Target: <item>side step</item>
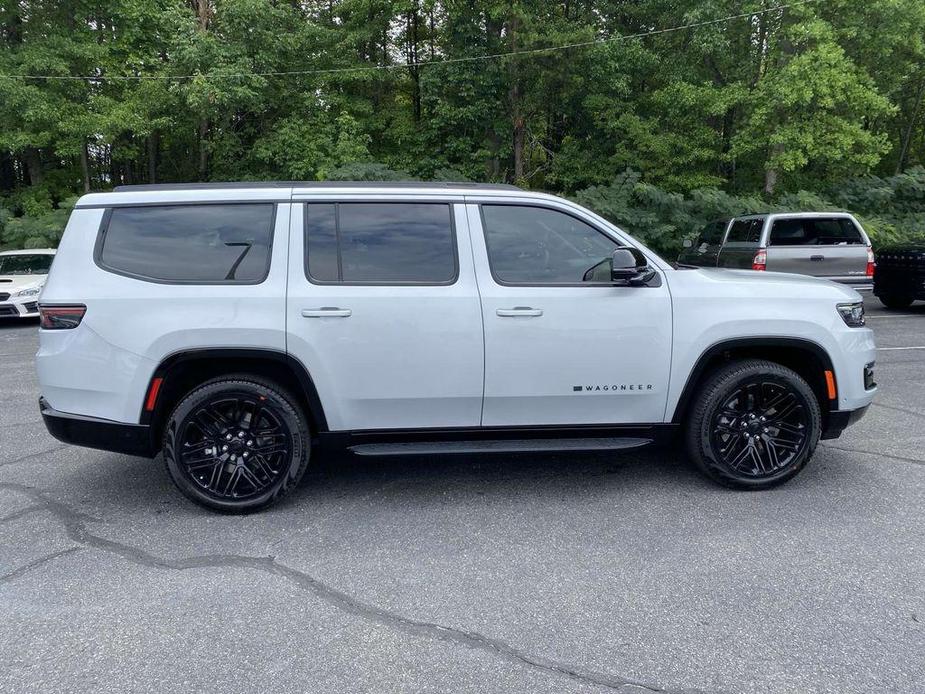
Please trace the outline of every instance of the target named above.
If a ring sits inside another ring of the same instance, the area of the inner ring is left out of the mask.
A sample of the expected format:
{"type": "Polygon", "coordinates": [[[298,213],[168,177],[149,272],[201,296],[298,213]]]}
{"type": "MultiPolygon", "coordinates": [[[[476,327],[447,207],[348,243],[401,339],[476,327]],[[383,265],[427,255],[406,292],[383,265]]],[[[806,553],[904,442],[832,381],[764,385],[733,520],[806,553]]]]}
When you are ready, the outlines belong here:
{"type": "Polygon", "coordinates": [[[437,442],[431,441],[394,443],[360,444],[351,446],[347,449],[358,455],[373,456],[437,454],[466,454],[532,452],[621,450],[639,448],[653,443],[653,439],[643,438],[608,437],[602,438],[515,439],[509,440],[486,440],[437,442]]]}

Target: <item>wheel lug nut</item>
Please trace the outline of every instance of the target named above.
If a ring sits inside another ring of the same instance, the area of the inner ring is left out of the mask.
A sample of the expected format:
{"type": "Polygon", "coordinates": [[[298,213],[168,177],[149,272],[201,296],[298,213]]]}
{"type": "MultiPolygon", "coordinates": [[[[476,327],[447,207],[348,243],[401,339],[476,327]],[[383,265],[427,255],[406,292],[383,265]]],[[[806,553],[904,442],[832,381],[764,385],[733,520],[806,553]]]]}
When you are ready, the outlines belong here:
{"type": "Polygon", "coordinates": [[[246,440],[246,445],[250,447],[251,446],[253,445],[253,441],[249,440],[247,442],[246,440]]]}
{"type": "Polygon", "coordinates": [[[228,440],[231,440],[232,436],[229,432],[225,437],[227,441],[228,440]]]}
{"type": "Polygon", "coordinates": [[[239,431],[237,435],[238,435],[239,438],[243,438],[244,437],[244,433],[243,431],[239,431]]]}
{"type": "Polygon", "coordinates": [[[247,458],[249,455],[249,453],[245,451],[242,455],[242,458],[247,458]]]}
{"type": "Polygon", "coordinates": [[[228,450],[228,446],[226,445],[225,444],[222,448],[223,451],[227,451],[228,450]]]}

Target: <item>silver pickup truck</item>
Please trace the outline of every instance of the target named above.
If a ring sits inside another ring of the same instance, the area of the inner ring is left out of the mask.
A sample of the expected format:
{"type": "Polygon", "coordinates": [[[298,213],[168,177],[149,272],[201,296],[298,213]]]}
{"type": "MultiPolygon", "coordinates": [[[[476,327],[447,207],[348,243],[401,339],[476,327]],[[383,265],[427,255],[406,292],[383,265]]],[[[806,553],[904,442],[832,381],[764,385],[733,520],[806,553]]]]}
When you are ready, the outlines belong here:
{"type": "Polygon", "coordinates": [[[685,240],[683,250],[678,259],[680,265],[703,267],[718,267],[794,273],[821,277],[850,285],[856,289],[872,289],[874,258],[869,238],[858,221],[848,213],[775,213],[743,216],[713,222],[704,227],[695,240],[685,240]]]}

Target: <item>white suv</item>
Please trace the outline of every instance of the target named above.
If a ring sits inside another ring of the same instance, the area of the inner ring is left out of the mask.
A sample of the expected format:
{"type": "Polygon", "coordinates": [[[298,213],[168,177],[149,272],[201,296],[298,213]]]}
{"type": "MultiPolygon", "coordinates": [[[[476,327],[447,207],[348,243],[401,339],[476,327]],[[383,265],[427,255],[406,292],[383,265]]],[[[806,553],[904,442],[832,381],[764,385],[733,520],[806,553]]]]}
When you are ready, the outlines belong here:
{"type": "Polygon", "coordinates": [[[683,431],[691,458],[705,473],[726,486],[765,489],[793,477],[810,459],[819,439],[835,437],[866,410],[873,397],[874,341],[856,291],[832,282],[794,275],[711,269],[676,269],[604,219],[566,200],[505,186],[446,184],[277,183],[127,187],[81,198],[71,216],[41,300],[42,323],[37,364],[42,391],[41,410],[50,433],[65,442],[152,457],[162,450],[170,475],[186,496],[217,510],[239,512],[270,505],[298,483],[313,453],[333,446],[367,454],[631,448],[683,431]]]}

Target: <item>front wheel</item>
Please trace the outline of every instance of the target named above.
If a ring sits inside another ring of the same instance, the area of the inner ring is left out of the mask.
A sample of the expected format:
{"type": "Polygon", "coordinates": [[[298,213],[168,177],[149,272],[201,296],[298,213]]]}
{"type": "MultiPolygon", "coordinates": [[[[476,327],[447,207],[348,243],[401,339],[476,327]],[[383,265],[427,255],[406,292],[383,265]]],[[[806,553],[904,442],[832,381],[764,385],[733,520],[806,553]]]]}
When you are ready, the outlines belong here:
{"type": "Polygon", "coordinates": [[[810,386],[794,371],[774,362],[750,359],[730,363],[717,370],[699,389],[687,429],[687,446],[690,457],[700,470],[719,483],[733,488],[757,490],[779,485],[794,477],[809,461],[819,440],[822,424],[819,404],[810,386]]]}
{"type": "Polygon", "coordinates": [[[273,383],[243,375],[217,379],[204,384],[185,397],[173,411],[166,425],[163,449],[168,472],[180,491],[195,502],[215,510],[230,513],[245,513],[265,507],[277,501],[299,482],[307,467],[310,447],[309,429],[305,418],[292,397],[273,383]]]}

